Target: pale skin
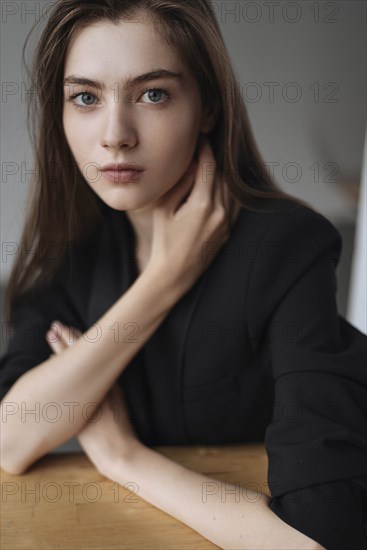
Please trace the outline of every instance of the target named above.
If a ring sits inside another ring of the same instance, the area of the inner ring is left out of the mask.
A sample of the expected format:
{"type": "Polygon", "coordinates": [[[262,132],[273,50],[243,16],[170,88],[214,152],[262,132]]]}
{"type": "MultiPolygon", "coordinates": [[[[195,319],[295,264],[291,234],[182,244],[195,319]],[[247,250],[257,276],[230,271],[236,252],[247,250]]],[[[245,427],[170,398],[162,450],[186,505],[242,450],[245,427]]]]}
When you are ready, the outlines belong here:
{"type": "MultiPolygon", "coordinates": [[[[65,70],[63,125],[71,151],[87,182],[102,200],[116,210],[124,210],[133,225],[136,236],[140,267],[144,268],[152,254],[161,253],[155,244],[153,250],[153,220],[161,199],[184,175],[189,168],[198,143],[199,136],[209,133],[213,121],[210,114],[202,103],[197,83],[175,52],[162,43],[151,24],[142,22],[136,23],[122,22],[116,25],[99,22],[83,30],[77,34],[69,47],[65,70]],[[139,183],[113,184],[105,179],[99,168],[114,162],[125,162],[132,166],[143,166],[145,170],[139,183]],[[163,69],[182,76],[175,78],[156,78],[130,87],[128,80],[158,69],[163,69]],[[69,77],[77,75],[105,84],[102,90],[95,87],[72,83],[69,77]],[[116,55],[117,49],[125,55],[116,55]]],[[[210,177],[215,169],[211,159],[207,159],[202,169],[202,178],[210,177]]]]}
{"type": "MultiPolygon", "coordinates": [[[[228,549],[325,549],[317,543],[284,522],[268,508],[269,499],[267,495],[246,489],[246,497],[238,501],[236,487],[226,483],[226,498],[222,497],[221,491],[215,491],[219,481],[190,470],[160,454],[140,442],[132,426],[122,391],[118,384],[114,384],[92,418],[77,436],[79,442],[91,461],[102,475],[122,485],[133,482],[134,487],[138,487],[137,495],[181,521],[221,548],[228,549]]],[[[63,335],[68,334],[67,327],[60,325],[59,336],[47,340],[55,353],[60,353],[70,345],[70,340],[63,335]]],[[[76,328],[69,327],[77,339],[82,335],[76,328]]]]}
{"type": "MultiPolygon", "coordinates": [[[[233,224],[240,211],[230,201],[216,168],[215,160],[208,141],[199,150],[199,159],[196,165],[191,163],[200,135],[210,132],[210,114],[202,107],[197,85],[180,61],[176,53],[163,44],[150,24],[142,20],[137,23],[101,23],[85,28],[74,38],[67,56],[65,75],[79,75],[103,82],[106,87],[101,91],[88,86],[88,92],[99,98],[95,105],[76,109],[70,98],[71,93],[86,92],[86,86],[67,86],[63,118],[65,134],[76,162],[82,168],[91,163],[100,166],[117,161],[134,163],[144,166],[145,171],[139,182],[119,185],[106,181],[100,172],[82,171],[86,181],[106,204],[117,210],[126,210],[137,237],[139,270],[145,274],[152,274],[152,281],[164,281],[172,297],[172,305],[189,289],[208,265],[203,262],[201,254],[203,243],[210,241],[220,248],[228,238],[230,230],[225,221],[225,211],[232,213],[230,219],[233,224]],[[150,88],[166,88],[170,94],[170,102],[142,102],[143,89],[148,87],[146,82],[129,91],[124,86],[117,102],[113,84],[158,68],[179,72],[185,76],[180,80],[155,80],[149,83],[150,88]],[[116,48],[127,55],[116,55],[116,48]]],[[[131,424],[121,388],[114,383],[100,402],[100,417],[94,422],[87,422],[77,434],[78,440],[91,461],[102,474],[120,484],[133,480],[139,487],[138,494],[150,503],[175,517],[221,548],[323,549],[317,543],[285,523],[268,508],[268,496],[247,493],[250,500],[241,502],[221,501],[220,495],[213,495],[204,502],[202,495],[203,484],[218,481],[186,469],[142,444],[137,437],[131,424]],[[121,414],[116,422],[116,405],[121,414]]],[[[55,356],[61,356],[77,343],[81,334],[73,327],[61,327],[57,337],[47,339],[55,356]],[[74,343],[67,337],[67,328],[73,330],[76,337],[74,343]]],[[[82,106],[81,96],[72,100],[82,106]]]]}

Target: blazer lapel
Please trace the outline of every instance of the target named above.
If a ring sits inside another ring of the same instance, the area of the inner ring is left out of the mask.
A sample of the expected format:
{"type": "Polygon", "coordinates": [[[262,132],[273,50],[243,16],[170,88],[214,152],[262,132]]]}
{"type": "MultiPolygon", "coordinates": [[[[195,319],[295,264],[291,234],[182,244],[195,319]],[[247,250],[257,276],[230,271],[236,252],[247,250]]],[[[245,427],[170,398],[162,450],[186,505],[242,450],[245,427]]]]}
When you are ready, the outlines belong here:
{"type": "Polygon", "coordinates": [[[154,388],[151,398],[157,437],[157,444],[170,445],[180,444],[188,439],[185,428],[183,401],[182,397],[183,389],[183,375],[186,340],[190,323],[201,294],[205,285],[205,280],[208,275],[206,271],[195,284],[175,305],[145,345],[143,353],[146,366],[146,375],[149,387],[154,388]]]}
{"type": "MultiPolygon", "coordinates": [[[[186,432],[183,395],[184,391],[184,371],[185,367],[188,332],[208,279],[216,268],[216,264],[220,263],[220,255],[226,254],[231,246],[241,243],[239,237],[240,223],[236,223],[232,231],[231,238],[223,247],[206,271],[201,275],[190,289],[175,305],[145,345],[144,352],[146,367],[146,376],[150,387],[155,389],[152,396],[152,408],[158,443],[156,444],[169,445],[182,444],[183,441],[190,442],[190,438],[186,432]]],[[[222,279],[227,281],[227,276],[222,279]]]]}
{"type": "MultiPolygon", "coordinates": [[[[132,415],[140,429],[140,436],[148,444],[175,444],[187,439],[184,422],[182,397],[183,387],[184,352],[187,335],[191,320],[209,274],[207,269],[191,288],[174,306],[128,367],[123,372],[119,379],[126,388],[125,394],[130,404],[132,415]]],[[[135,238],[133,229],[124,211],[115,211],[109,208],[105,209],[104,222],[97,248],[96,259],[93,270],[90,297],[87,316],[88,328],[96,323],[104,314],[131,285],[138,275],[134,260],[134,250],[135,238]]]]}

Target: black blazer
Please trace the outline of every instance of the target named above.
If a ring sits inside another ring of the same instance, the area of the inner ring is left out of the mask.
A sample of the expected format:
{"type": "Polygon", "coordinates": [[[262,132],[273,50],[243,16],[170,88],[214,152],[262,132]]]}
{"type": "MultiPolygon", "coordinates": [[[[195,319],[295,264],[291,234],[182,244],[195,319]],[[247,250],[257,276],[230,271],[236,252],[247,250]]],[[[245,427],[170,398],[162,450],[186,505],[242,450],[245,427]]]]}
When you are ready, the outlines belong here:
{"type": "MultiPolygon", "coordinates": [[[[118,378],[123,387],[134,427],[141,441],[148,445],[224,444],[265,441],[269,461],[268,482],[271,493],[270,508],[284,521],[329,549],[338,550],[367,548],[367,337],[338,314],[335,295],[337,282],[335,270],[341,253],[342,239],[335,227],[322,215],[290,201],[273,201],[273,211],[261,212],[242,210],[229,239],[205,272],[173,308],[153,335],[118,378]]],[[[1,399],[21,374],[48,358],[51,351],[45,339],[47,328],[56,319],[84,331],[97,321],[137,277],[134,254],[135,235],[125,212],[115,211],[100,201],[103,223],[84,244],[70,246],[52,282],[40,291],[31,292],[16,305],[13,333],[0,360],[1,399]]]]}

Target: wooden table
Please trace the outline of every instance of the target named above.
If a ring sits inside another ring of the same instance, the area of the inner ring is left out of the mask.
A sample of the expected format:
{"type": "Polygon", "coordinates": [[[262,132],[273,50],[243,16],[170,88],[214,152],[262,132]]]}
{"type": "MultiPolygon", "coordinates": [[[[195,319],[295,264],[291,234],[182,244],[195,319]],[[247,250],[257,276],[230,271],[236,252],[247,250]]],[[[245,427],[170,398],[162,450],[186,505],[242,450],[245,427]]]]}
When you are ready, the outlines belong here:
{"type": "MultiPolygon", "coordinates": [[[[106,549],[175,549],[209,549],[218,547],[184,524],[147,502],[133,492],[99,474],[84,453],[68,453],[64,454],[50,454],[40,459],[23,475],[11,475],[1,470],[1,533],[0,546],[2,550],[106,549]]],[[[258,443],[245,445],[166,447],[154,447],[158,452],[194,471],[202,473],[218,480],[218,491],[225,493],[226,483],[238,484],[239,492],[246,499],[246,488],[270,495],[267,484],[268,460],[264,445],[258,443]]]]}

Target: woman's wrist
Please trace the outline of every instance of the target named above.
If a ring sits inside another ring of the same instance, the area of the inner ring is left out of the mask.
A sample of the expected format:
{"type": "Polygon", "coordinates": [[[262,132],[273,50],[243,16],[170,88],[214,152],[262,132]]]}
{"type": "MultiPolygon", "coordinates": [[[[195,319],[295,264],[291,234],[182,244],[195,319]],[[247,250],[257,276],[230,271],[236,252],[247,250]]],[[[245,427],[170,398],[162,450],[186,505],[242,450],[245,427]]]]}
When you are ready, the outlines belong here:
{"type": "Polygon", "coordinates": [[[169,267],[166,266],[162,267],[156,264],[153,261],[148,263],[146,269],[142,272],[140,276],[144,284],[148,284],[156,296],[161,299],[167,310],[170,310],[182,296],[184,292],[177,283],[170,273],[169,267]]]}

